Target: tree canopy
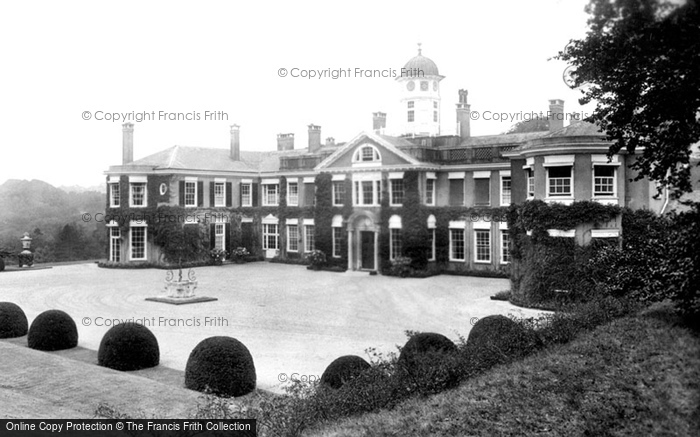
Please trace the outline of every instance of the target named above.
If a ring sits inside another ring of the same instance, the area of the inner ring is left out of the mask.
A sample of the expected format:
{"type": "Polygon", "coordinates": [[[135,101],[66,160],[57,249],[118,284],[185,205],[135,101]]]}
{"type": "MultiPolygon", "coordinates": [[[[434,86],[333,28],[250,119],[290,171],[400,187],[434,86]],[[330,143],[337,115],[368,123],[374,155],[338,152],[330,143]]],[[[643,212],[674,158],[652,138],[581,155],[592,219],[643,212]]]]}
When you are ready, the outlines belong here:
{"type": "Polygon", "coordinates": [[[569,62],[572,69],[573,86],[580,87],[583,97],[579,100],[581,104],[596,102],[596,108],[587,120],[598,124],[613,142],[609,153],[614,154],[623,149],[636,154],[637,160],[631,165],[638,173],[637,179],[648,178],[658,182],[659,194],[666,186],[675,197],[692,190],[690,175],[690,148],[700,140],[700,14],[695,0],[680,2],[664,2],[656,0],[591,0],[586,10],[590,15],[586,38],[572,41],[555,58],[569,62]]]}

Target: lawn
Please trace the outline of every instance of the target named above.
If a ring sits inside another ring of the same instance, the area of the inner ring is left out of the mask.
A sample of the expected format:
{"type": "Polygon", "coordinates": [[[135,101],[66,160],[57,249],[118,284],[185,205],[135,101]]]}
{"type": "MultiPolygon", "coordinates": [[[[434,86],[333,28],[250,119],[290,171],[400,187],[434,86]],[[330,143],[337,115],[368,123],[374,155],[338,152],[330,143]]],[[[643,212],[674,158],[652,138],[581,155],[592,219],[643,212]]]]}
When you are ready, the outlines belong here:
{"type": "Polygon", "coordinates": [[[429,398],[409,400],[393,410],[351,418],[307,432],[306,436],[452,436],[537,435],[597,436],[616,435],[660,435],[691,436],[700,435],[700,336],[677,324],[668,306],[658,306],[637,315],[620,319],[585,334],[568,344],[554,347],[511,365],[498,367],[476,378],[469,380],[456,389],[429,398]]]}

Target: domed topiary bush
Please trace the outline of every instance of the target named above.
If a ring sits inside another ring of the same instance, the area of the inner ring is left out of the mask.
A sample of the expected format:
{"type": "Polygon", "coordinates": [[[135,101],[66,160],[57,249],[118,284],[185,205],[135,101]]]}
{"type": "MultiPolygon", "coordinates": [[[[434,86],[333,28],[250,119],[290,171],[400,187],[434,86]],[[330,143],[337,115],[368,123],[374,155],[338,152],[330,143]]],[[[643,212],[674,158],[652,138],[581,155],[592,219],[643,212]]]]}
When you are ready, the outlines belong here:
{"type": "Polygon", "coordinates": [[[456,351],[456,347],[453,342],[443,335],[435,333],[419,333],[412,336],[402,349],[398,361],[400,365],[409,366],[422,356],[433,354],[439,354],[450,353],[456,351]]]}
{"type": "Polygon", "coordinates": [[[334,389],[337,389],[341,387],[347,382],[357,377],[363,372],[371,367],[369,363],[359,356],[353,355],[348,355],[337,358],[329,365],[324,372],[321,378],[321,384],[326,385],[334,389]]]}
{"type": "Polygon", "coordinates": [[[60,310],[47,310],[37,316],[30,326],[28,333],[28,346],[33,349],[47,351],[51,351],[69,349],[77,346],[78,340],[78,334],[76,325],[72,318],[66,313],[60,310]]]}
{"type": "Polygon", "coordinates": [[[456,345],[445,336],[435,333],[419,333],[412,336],[402,349],[398,359],[398,374],[405,391],[416,392],[425,395],[437,393],[457,385],[461,377],[459,356],[456,345]]]}
{"type": "Polygon", "coordinates": [[[470,352],[475,365],[481,369],[487,368],[497,364],[504,363],[525,355],[539,346],[539,339],[535,333],[527,330],[517,323],[509,318],[501,315],[492,315],[481,319],[474,325],[469,334],[467,342],[467,348],[470,352]]]}
{"type": "Polygon", "coordinates": [[[18,305],[10,302],[0,302],[0,338],[9,338],[20,337],[26,335],[28,330],[28,323],[26,315],[18,305]]]}
{"type": "Polygon", "coordinates": [[[187,361],[185,373],[185,386],[190,389],[203,392],[208,390],[212,393],[219,396],[233,397],[242,396],[253,391],[256,386],[256,373],[253,359],[248,349],[241,342],[234,338],[226,336],[214,336],[206,339],[199,343],[192,351],[187,361]]]}
{"type": "Polygon", "coordinates": [[[157,340],[153,333],[145,326],[135,323],[125,323],[115,325],[105,333],[100,344],[98,354],[98,365],[122,371],[128,371],[154,367],[159,364],[159,348],[157,340]]]}

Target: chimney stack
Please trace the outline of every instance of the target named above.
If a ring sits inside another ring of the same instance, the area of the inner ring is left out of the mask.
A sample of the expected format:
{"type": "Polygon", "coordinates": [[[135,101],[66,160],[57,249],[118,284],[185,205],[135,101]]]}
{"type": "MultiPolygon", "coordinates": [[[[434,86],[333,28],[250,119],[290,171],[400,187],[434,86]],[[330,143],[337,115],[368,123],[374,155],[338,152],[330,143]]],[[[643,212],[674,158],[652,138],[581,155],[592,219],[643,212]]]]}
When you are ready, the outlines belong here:
{"type": "Polygon", "coordinates": [[[374,112],[373,115],[373,131],[378,134],[383,134],[386,127],[386,113],[380,112],[374,112]]]}
{"type": "Polygon", "coordinates": [[[581,123],[582,119],[581,118],[581,113],[577,112],[573,112],[569,114],[571,118],[570,119],[570,125],[574,125],[580,123],[581,123]]]}
{"type": "Polygon", "coordinates": [[[310,153],[314,153],[318,151],[321,147],[321,127],[313,124],[309,124],[308,127],[308,150],[310,153]]]}
{"type": "Polygon", "coordinates": [[[123,124],[123,165],[133,162],[133,139],[134,127],[133,123],[128,122],[123,124]]]}
{"type": "Polygon", "coordinates": [[[294,133],[288,133],[284,134],[277,134],[277,146],[278,151],[285,151],[294,149],[294,133]]]}
{"type": "Polygon", "coordinates": [[[564,111],[564,101],[559,99],[549,100],[549,111],[548,115],[549,121],[549,131],[552,132],[562,129],[564,126],[564,120],[565,116],[564,111]]]}
{"type": "Polygon", "coordinates": [[[230,126],[230,131],[231,135],[230,142],[230,156],[232,160],[236,161],[240,161],[240,139],[239,134],[240,126],[235,124],[230,126]]]}
{"type": "Polygon", "coordinates": [[[326,146],[335,146],[335,138],[333,137],[328,137],[326,140],[326,146]]]}
{"type": "Polygon", "coordinates": [[[457,118],[457,133],[462,140],[466,139],[470,137],[470,106],[468,103],[468,90],[464,89],[459,89],[459,101],[457,104],[456,114],[457,118]]]}

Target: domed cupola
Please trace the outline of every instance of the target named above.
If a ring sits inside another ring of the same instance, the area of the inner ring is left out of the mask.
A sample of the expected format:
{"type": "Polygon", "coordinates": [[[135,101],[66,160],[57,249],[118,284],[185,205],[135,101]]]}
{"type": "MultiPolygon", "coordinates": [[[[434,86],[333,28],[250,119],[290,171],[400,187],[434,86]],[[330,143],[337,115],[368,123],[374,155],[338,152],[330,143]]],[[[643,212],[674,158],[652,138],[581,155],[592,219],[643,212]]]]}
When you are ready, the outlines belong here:
{"type": "Polygon", "coordinates": [[[422,55],[422,50],[419,43],[418,55],[410,59],[405,65],[404,70],[409,72],[412,71],[422,72],[423,75],[428,76],[439,76],[438,68],[434,61],[429,58],[422,55]]]}
{"type": "Polygon", "coordinates": [[[401,107],[399,119],[401,128],[399,134],[404,134],[420,136],[431,136],[440,135],[440,81],[445,77],[440,75],[436,63],[428,57],[422,55],[421,43],[418,43],[418,54],[405,63],[396,79],[399,85],[401,94],[400,103],[401,107]]]}

